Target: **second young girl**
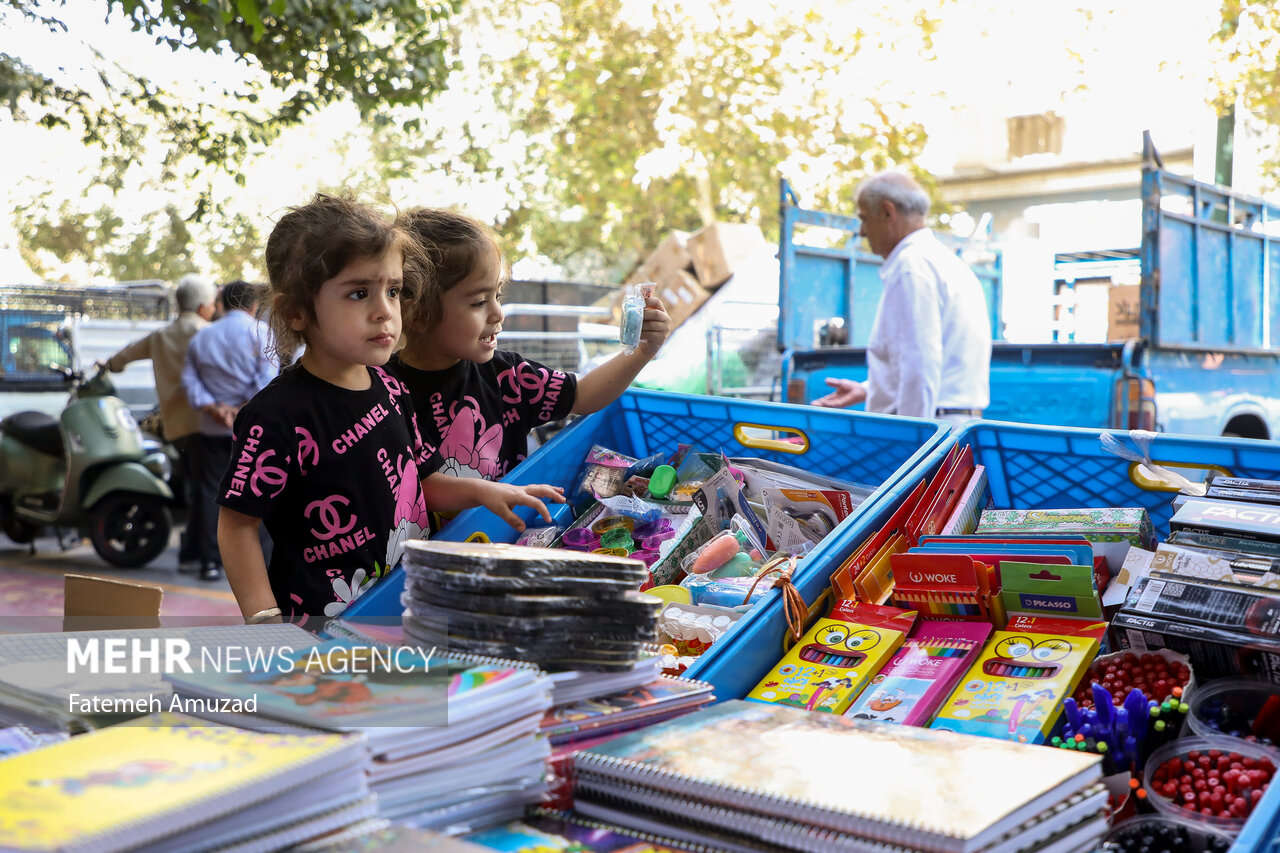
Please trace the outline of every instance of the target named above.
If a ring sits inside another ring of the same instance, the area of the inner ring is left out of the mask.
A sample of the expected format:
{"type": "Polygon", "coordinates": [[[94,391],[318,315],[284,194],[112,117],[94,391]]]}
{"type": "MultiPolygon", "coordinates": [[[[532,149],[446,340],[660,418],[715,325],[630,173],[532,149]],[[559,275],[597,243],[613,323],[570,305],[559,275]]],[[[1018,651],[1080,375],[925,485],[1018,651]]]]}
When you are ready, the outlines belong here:
{"type": "MultiPolygon", "coordinates": [[[[400,381],[382,369],[399,342],[402,329],[401,305],[426,289],[429,264],[410,237],[374,211],[348,199],[319,193],[309,204],[290,210],[275,226],[266,245],[266,263],[272,294],[270,319],[279,356],[286,360],[305,342],[303,355],[240,410],[235,421],[233,455],[220,487],[218,541],[226,573],[245,619],[250,623],[287,620],[316,631],[398,564],[405,541],[425,535],[428,525],[421,481],[435,464],[421,437],[410,396],[400,381]],[[275,545],[268,568],[258,541],[258,524],[265,523],[275,545]]],[[[562,499],[546,485],[504,489],[440,491],[435,497],[439,509],[451,511],[483,503],[513,521],[515,504],[532,505],[550,520],[545,506],[535,496],[562,499]]]]}
{"type": "MultiPolygon", "coordinates": [[[[436,285],[415,304],[406,322],[406,346],[388,366],[405,382],[417,408],[424,441],[438,447],[439,474],[498,481],[526,456],[528,436],[534,427],[571,415],[596,412],[618,398],[661,347],[669,334],[670,320],[659,298],[647,299],[639,349],[630,355],[620,354],[579,379],[496,347],[504,316],[499,299],[508,274],[495,235],[478,221],[452,210],[421,208],[404,213],[399,220],[432,262],[436,285]]],[[[426,482],[429,506],[433,492],[450,484],[437,475],[426,482]]]]}

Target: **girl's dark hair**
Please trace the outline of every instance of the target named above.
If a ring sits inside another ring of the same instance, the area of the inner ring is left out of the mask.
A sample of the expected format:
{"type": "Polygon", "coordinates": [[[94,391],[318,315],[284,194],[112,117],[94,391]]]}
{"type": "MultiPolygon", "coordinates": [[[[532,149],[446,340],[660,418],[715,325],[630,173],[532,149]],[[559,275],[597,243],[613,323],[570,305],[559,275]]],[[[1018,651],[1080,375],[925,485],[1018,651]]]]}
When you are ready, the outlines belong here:
{"type": "Polygon", "coordinates": [[[490,228],[478,220],[453,210],[437,208],[415,208],[400,214],[395,224],[408,232],[425,255],[433,271],[432,284],[426,287],[411,309],[412,320],[406,319],[405,328],[431,329],[442,320],[444,293],[469,277],[488,252],[495,253],[505,279],[505,263],[497,236],[490,228]]]}
{"type": "Polygon", "coordinates": [[[425,288],[431,277],[430,263],[413,238],[385,216],[349,197],[318,193],[307,204],[291,208],[276,224],[267,240],[265,258],[271,296],[269,321],[274,337],[275,354],[282,364],[289,363],[306,336],[292,328],[291,319],[302,316],[310,323],[315,322],[314,301],[323,284],[336,276],[351,263],[362,258],[379,258],[394,250],[401,252],[403,262],[402,313],[410,315],[412,302],[425,288]]]}

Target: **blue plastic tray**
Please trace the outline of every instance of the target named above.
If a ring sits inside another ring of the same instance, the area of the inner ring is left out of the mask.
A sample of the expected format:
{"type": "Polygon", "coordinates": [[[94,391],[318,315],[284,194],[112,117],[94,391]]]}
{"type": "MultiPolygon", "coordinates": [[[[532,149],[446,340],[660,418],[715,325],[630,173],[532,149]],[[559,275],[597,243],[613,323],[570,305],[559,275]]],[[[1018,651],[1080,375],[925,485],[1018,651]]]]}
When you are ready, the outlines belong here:
{"type": "MultiPolygon", "coordinates": [[[[878,488],[804,560],[796,582],[810,600],[821,592],[838,561],[844,559],[852,545],[848,531],[888,497],[898,496],[898,482],[918,468],[950,432],[945,422],[773,403],[639,390],[631,390],[603,410],[575,421],[511,472],[503,481],[516,484],[546,483],[573,488],[589,450],[595,443],[638,458],[675,450],[678,443],[690,443],[698,450],[767,459],[878,488]],[[801,438],[803,444],[785,444],[776,438],[801,438]]],[[[392,624],[400,622],[403,573],[398,569],[350,606],[343,618],[376,624],[392,624]]],[[[495,542],[513,542],[518,534],[488,510],[476,509],[459,514],[437,537],[459,542],[480,534],[495,542]]],[[[688,674],[696,679],[715,660],[718,642],[688,674]]],[[[763,604],[738,621],[726,638],[752,624],[763,604]]],[[[523,518],[535,524],[533,513],[521,511],[523,518]]],[[[767,600],[779,598],[777,591],[767,595],[767,600]]]]}
{"type": "MultiPolygon", "coordinates": [[[[1099,430],[974,421],[941,443],[919,467],[886,491],[876,507],[866,507],[855,523],[826,541],[825,576],[807,576],[797,585],[810,605],[824,591],[831,572],[865,539],[886,523],[910,490],[937,471],[947,452],[957,443],[973,447],[975,463],[986,466],[995,508],[1050,508],[1142,506],[1148,510],[1160,538],[1167,537],[1174,491],[1142,475],[1137,466],[1102,449],[1099,430]]],[[[752,621],[724,639],[728,641],[718,655],[709,657],[694,676],[715,683],[717,699],[741,698],[762,679],[783,654],[786,628],[781,602],[775,598],[757,608],[752,621]]],[[[1158,435],[1152,445],[1153,460],[1193,480],[1201,480],[1212,466],[1238,476],[1280,479],[1280,445],[1254,440],[1158,435]]],[[[1124,431],[1107,431],[1135,451],[1124,431]]]]}

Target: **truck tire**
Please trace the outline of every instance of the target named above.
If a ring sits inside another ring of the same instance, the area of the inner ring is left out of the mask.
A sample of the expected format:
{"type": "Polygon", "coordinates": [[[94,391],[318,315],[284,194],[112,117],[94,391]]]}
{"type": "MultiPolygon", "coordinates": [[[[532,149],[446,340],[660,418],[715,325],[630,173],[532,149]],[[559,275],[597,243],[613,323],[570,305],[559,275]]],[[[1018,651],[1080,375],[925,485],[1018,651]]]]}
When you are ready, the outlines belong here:
{"type": "Polygon", "coordinates": [[[111,565],[124,568],[141,567],[155,558],[167,548],[172,528],[172,517],[165,500],[155,496],[118,492],[107,496],[90,511],[88,525],[91,541],[96,552],[111,565]]]}

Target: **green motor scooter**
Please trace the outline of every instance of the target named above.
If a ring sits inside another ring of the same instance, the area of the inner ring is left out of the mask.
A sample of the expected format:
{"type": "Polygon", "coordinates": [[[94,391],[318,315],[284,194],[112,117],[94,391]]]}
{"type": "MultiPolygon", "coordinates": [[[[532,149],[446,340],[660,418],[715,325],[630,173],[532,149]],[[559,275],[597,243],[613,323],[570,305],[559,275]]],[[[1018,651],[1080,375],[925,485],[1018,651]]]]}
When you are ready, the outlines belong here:
{"type": "Polygon", "coordinates": [[[89,537],[96,552],[113,566],[132,568],[145,565],[166,549],[172,528],[170,505],[174,496],[168,483],[170,462],[163,452],[147,452],[140,429],[131,411],[114,395],[115,388],[102,370],[86,380],[80,372],[68,372],[72,383],[71,398],[59,419],[42,412],[22,411],[0,420],[0,527],[9,538],[23,545],[31,542],[47,527],[76,529],[89,537]]]}

